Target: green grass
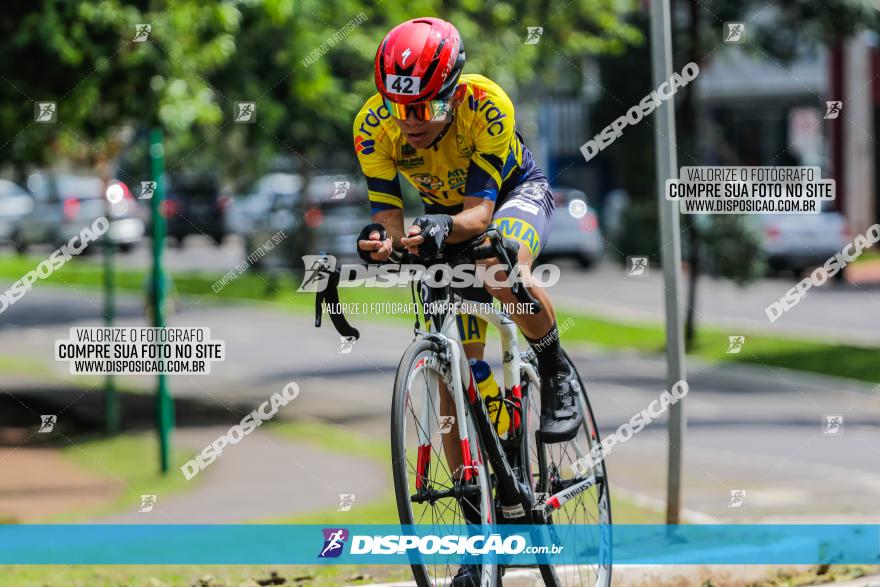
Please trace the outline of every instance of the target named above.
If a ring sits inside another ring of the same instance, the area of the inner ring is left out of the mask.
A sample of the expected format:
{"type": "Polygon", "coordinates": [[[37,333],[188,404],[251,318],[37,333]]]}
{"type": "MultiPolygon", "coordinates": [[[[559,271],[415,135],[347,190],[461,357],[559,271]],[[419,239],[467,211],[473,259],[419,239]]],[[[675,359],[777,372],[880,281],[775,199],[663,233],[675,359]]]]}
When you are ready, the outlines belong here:
{"type": "Polygon", "coordinates": [[[122,483],[122,492],[113,502],[94,509],[77,511],[51,518],[51,522],[73,522],[92,516],[125,511],[136,512],[141,500],[140,495],[155,494],[161,499],[173,494],[194,489],[200,481],[185,481],[178,469],[194,455],[177,451],[172,454],[170,474],[161,476],[157,440],[153,433],[140,433],[106,438],[78,441],[74,444],[61,449],[61,454],[73,464],[90,472],[122,483]]]}
{"type": "MultiPolygon", "coordinates": [[[[739,332],[747,338],[740,354],[727,354],[730,331],[704,327],[699,332],[695,346],[689,354],[711,362],[718,361],[758,364],[771,368],[780,367],[822,374],[851,378],[869,382],[880,382],[880,370],[877,359],[880,349],[844,344],[831,344],[807,340],[739,332]]],[[[662,353],[665,345],[665,335],[663,326],[606,319],[593,316],[560,311],[556,319],[561,324],[568,318],[572,318],[574,324],[561,336],[565,342],[587,342],[613,349],[621,348],[632,349],[650,353],[662,353]]]]}
{"type": "MultiPolygon", "coordinates": [[[[222,275],[212,272],[189,271],[184,273],[177,272],[172,275],[175,293],[182,295],[202,295],[222,298],[267,299],[270,295],[268,281],[258,273],[248,272],[233,280],[218,294],[214,294],[211,287],[222,275]]],[[[46,284],[92,288],[103,288],[103,265],[74,258],[46,279],[38,282],[36,287],[46,284]]],[[[36,256],[0,256],[0,279],[14,281],[35,268],[44,258],[36,256]]],[[[124,257],[117,257],[117,265],[114,274],[114,284],[119,290],[145,292],[148,272],[140,269],[124,269],[124,257]]],[[[291,278],[285,277],[278,281],[282,291],[290,292],[293,282],[291,278]]]]}
{"type": "MultiPolygon", "coordinates": [[[[751,584],[747,587],[795,587],[844,582],[875,574],[880,572],[880,566],[874,565],[817,565],[804,572],[793,573],[780,571],[768,576],[766,580],[751,584]]],[[[703,587],[714,587],[714,583],[703,587]]]]}
{"type": "Polygon", "coordinates": [[[16,373],[25,375],[46,376],[46,365],[41,361],[27,358],[0,356],[0,373],[16,373]]]}
{"type": "Polygon", "coordinates": [[[853,264],[856,264],[868,262],[875,262],[880,259],[880,249],[876,248],[872,248],[863,251],[853,262],[853,264]]]}
{"type": "MultiPolygon", "coordinates": [[[[727,354],[729,331],[702,326],[691,354],[707,361],[745,362],[770,367],[780,367],[880,383],[880,369],[877,365],[878,348],[844,344],[832,344],[816,341],[743,332],[746,342],[740,354],[727,354]]],[[[297,284],[291,276],[279,277],[274,287],[270,287],[266,277],[250,270],[232,281],[218,294],[213,293],[211,286],[222,275],[210,273],[191,272],[172,274],[176,294],[206,296],[218,301],[253,300],[269,302],[283,309],[314,312],[314,294],[295,292],[297,284]]],[[[562,310],[558,312],[558,323],[571,316],[575,324],[563,334],[566,343],[585,342],[612,349],[633,349],[651,353],[662,353],[664,348],[664,327],[660,324],[606,319],[598,316],[562,310]]],[[[101,287],[102,267],[75,259],[56,272],[47,280],[49,284],[101,287]]],[[[345,303],[411,302],[409,288],[358,288],[341,288],[340,297],[345,303]]],[[[0,257],[0,278],[16,279],[37,265],[41,259],[37,257],[0,257]]],[[[119,289],[144,291],[145,271],[119,269],[115,275],[119,289]]],[[[374,316],[362,315],[351,318],[355,323],[370,319],[389,320],[408,325],[412,324],[412,315],[374,316]]],[[[4,364],[0,362],[0,373],[5,369],[4,364]]]]}

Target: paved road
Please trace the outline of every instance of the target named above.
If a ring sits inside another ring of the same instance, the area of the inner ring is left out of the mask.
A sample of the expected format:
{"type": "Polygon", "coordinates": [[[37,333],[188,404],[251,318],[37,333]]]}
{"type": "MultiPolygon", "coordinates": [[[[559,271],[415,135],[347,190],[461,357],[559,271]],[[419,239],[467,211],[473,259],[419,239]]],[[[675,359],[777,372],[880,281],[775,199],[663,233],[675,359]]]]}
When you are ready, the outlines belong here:
{"type": "MultiPolygon", "coordinates": [[[[853,342],[874,345],[880,345],[880,287],[850,284],[842,286],[829,282],[820,287],[811,289],[800,303],[773,323],[766,318],[765,308],[781,297],[797,283],[794,278],[763,279],[743,289],[729,281],[701,276],[698,282],[698,325],[727,329],[732,336],[744,330],[763,331],[780,335],[805,336],[821,340],[853,342]]],[[[652,268],[647,277],[629,277],[622,266],[606,263],[589,272],[579,272],[573,267],[563,267],[560,283],[551,289],[551,297],[557,305],[580,309],[597,314],[642,321],[660,322],[664,321],[664,284],[659,268],[652,268]]]]}
{"type": "MultiPolygon", "coordinates": [[[[804,300],[772,325],[767,319],[764,310],[769,304],[783,296],[797,281],[792,277],[763,279],[743,289],[728,281],[703,277],[699,280],[698,297],[699,324],[731,329],[731,335],[745,329],[789,335],[807,335],[814,338],[880,345],[880,312],[875,311],[880,303],[880,285],[855,285],[840,286],[831,283],[812,289],[804,300]]],[[[652,267],[646,277],[627,277],[623,267],[607,261],[591,271],[584,271],[565,261],[559,261],[562,271],[561,282],[551,289],[551,295],[558,305],[626,319],[655,322],[662,322],[664,304],[662,275],[659,268],[652,267]]],[[[183,248],[168,247],[165,256],[167,266],[173,270],[205,270],[219,272],[228,271],[246,256],[241,240],[234,235],[227,238],[222,247],[217,247],[206,237],[197,236],[189,238],[183,248]]],[[[148,242],[121,258],[128,267],[148,267],[151,263],[148,242]]],[[[91,262],[101,262],[100,254],[88,257],[91,262]]]]}
{"type": "MultiPolygon", "coordinates": [[[[91,519],[90,523],[166,524],[240,523],[335,509],[339,503],[339,494],[354,494],[362,504],[382,498],[385,487],[386,469],[378,464],[328,451],[304,443],[294,443],[258,429],[245,440],[224,450],[223,454],[191,481],[198,484],[195,488],[177,495],[157,495],[157,501],[151,512],[139,512],[139,503],[133,504],[128,512],[91,519]]],[[[225,425],[204,428],[179,430],[174,437],[178,447],[197,452],[229,429],[225,425]]],[[[187,483],[183,475],[175,471],[180,486],[187,483]]]]}
{"type": "MultiPolygon", "coordinates": [[[[870,386],[760,367],[709,365],[689,362],[691,393],[686,401],[689,423],[685,455],[685,507],[724,520],[778,519],[788,521],[828,520],[880,522],[880,394],[871,394],[870,386]],[[845,416],[843,434],[823,435],[822,419],[831,413],[845,416]],[[730,490],[746,490],[746,499],[740,508],[728,508],[730,490]]],[[[234,400],[261,401],[293,379],[303,389],[296,402],[296,415],[329,421],[387,439],[391,386],[397,362],[412,333],[406,328],[354,319],[364,334],[351,354],[338,354],[339,337],[328,327],[315,331],[311,317],[248,306],[212,306],[205,302],[186,306],[171,325],[211,326],[214,337],[225,339],[229,358],[206,377],[172,377],[171,385],[174,395],[204,398],[221,405],[234,400]]],[[[64,368],[51,362],[53,342],[73,325],[98,323],[97,295],[39,288],[14,305],[11,323],[0,326],[0,354],[12,359],[44,360],[55,377],[67,377],[64,368]],[[81,315],[79,321],[48,324],[39,317],[59,306],[81,315]],[[32,316],[37,326],[25,326],[32,316]]],[[[602,431],[606,434],[650,403],[662,391],[664,366],[658,358],[579,347],[571,350],[593,396],[602,431]]],[[[660,501],[665,493],[665,424],[660,420],[614,451],[608,461],[614,485],[660,501]]],[[[151,388],[152,379],[126,378],[126,383],[151,388]]],[[[137,325],[144,322],[131,311],[119,323],[137,325]]],[[[122,308],[135,309],[139,300],[122,297],[122,308]]],[[[316,482],[313,491],[324,491],[316,482]]]]}

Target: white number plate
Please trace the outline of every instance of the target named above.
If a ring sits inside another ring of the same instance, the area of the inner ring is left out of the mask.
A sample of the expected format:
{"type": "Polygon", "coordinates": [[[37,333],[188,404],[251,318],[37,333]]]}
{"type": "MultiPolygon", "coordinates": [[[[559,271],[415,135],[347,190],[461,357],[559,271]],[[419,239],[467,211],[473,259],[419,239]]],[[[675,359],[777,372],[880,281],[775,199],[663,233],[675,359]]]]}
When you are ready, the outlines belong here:
{"type": "Polygon", "coordinates": [[[417,95],[420,91],[420,77],[389,75],[386,78],[386,87],[389,93],[404,95],[417,95]]]}

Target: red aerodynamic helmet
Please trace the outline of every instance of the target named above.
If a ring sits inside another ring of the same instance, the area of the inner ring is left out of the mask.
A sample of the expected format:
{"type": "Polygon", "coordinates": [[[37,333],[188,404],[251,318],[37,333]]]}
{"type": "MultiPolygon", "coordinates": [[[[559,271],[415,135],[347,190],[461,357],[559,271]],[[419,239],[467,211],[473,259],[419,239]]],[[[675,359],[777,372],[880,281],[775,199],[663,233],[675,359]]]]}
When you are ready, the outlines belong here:
{"type": "Polygon", "coordinates": [[[378,91],[385,99],[398,104],[409,104],[423,101],[448,99],[454,91],[465,62],[465,52],[461,38],[456,28],[450,23],[438,18],[425,17],[409,20],[395,27],[385,36],[378,49],[375,60],[375,80],[378,91]]]}

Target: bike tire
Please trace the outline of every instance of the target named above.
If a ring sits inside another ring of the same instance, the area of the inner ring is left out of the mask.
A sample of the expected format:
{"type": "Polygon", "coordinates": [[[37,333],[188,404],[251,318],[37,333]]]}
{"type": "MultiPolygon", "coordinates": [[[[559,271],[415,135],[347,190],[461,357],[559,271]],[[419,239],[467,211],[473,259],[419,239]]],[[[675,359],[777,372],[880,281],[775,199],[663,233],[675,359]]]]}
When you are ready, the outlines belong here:
{"type": "MultiPolygon", "coordinates": [[[[536,493],[548,491],[550,473],[547,462],[546,447],[542,447],[531,432],[537,426],[535,421],[540,415],[540,389],[529,389],[527,393],[530,409],[524,410],[525,430],[522,453],[526,469],[533,481],[532,486],[536,493]],[[536,454],[538,462],[535,461],[536,454]]],[[[608,532],[608,553],[602,553],[602,558],[608,561],[606,565],[597,565],[595,584],[588,587],[610,587],[612,571],[610,547],[611,501],[607,472],[604,461],[597,464],[598,474],[604,479],[598,502],[600,521],[603,525],[607,525],[603,531],[608,532]]],[[[564,356],[575,369],[581,389],[581,405],[584,415],[583,436],[579,435],[579,439],[587,438],[590,447],[601,442],[595,416],[584,384],[573,362],[567,353],[563,351],[564,356]]],[[[547,587],[568,587],[572,585],[587,585],[583,582],[570,582],[561,580],[554,565],[537,565],[547,587]]],[[[526,381],[524,372],[521,380],[526,381]]]]}
{"type": "MultiPolygon", "coordinates": [[[[417,459],[413,450],[418,444],[412,445],[407,418],[415,402],[411,389],[414,379],[413,372],[420,360],[432,357],[442,362],[438,344],[422,339],[410,344],[400,361],[394,383],[391,424],[392,467],[396,500],[400,522],[404,525],[424,523],[423,516],[418,516],[411,498],[411,491],[415,490],[415,478],[418,474],[412,465],[417,459]]],[[[478,457],[475,461],[477,483],[479,484],[482,521],[487,524],[494,518],[493,510],[492,484],[487,463],[481,452],[475,426],[469,408],[466,408],[465,422],[469,425],[472,457],[478,457]]],[[[412,563],[411,567],[417,587],[429,587],[443,583],[442,577],[437,581],[437,568],[430,569],[428,564],[412,563]]],[[[480,586],[496,587],[498,569],[497,565],[483,565],[480,586]]],[[[450,567],[444,567],[447,578],[451,578],[450,567]]],[[[433,434],[428,447],[432,447],[437,434],[433,434]]],[[[431,367],[422,367],[423,371],[432,370],[437,374],[431,367]]],[[[457,502],[452,507],[459,512],[457,502]]],[[[454,475],[449,474],[450,481],[454,475]]]]}

